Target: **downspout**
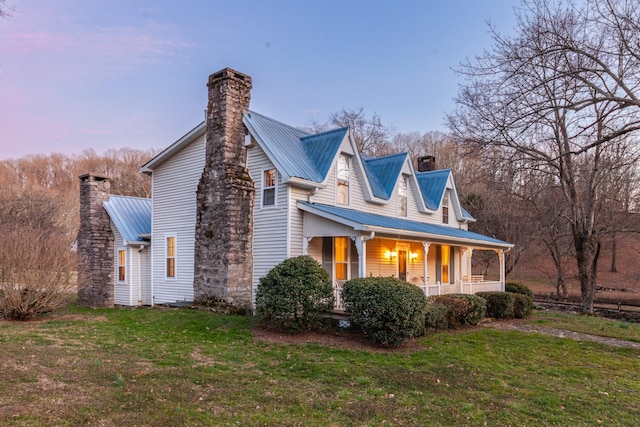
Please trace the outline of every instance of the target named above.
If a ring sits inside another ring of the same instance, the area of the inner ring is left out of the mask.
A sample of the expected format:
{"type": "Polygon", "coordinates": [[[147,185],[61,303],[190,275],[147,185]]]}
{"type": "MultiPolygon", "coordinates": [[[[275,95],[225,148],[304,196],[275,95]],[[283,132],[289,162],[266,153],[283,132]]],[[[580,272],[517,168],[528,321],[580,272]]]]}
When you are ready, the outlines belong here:
{"type": "Polygon", "coordinates": [[[358,244],[357,248],[359,257],[359,269],[360,269],[359,273],[360,277],[366,277],[366,242],[374,239],[375,235],[375,231],[371,231],[369,235],[365,237],[361,237],[357,240],[358,244]]]}
{"type": "Polygon", "coordinates": [[[137,252],[138,252],[137,261],[138,275],[137,273],[138,279],[138,306],[142,305],[142,279],[141,258],[141,253],[144,248],[144,245],[140,245],[140,246],[137,252]]]}

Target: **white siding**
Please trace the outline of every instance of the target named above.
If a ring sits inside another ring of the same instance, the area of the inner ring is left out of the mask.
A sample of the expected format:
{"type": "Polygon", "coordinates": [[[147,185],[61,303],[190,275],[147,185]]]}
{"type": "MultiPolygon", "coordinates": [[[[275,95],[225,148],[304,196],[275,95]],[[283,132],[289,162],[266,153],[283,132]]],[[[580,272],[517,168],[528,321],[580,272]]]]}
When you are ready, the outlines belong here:
{"type": "Polygon", "coordinates": [[[141,304],[144,305],[151,305],[152,301],[151,294],[151,251],[149,247],[145,247],[143,250],[138,253],[140,264],[141,273],[140,277],[141,281],[141,295],[142,299],[141,304]]]}
{"type": "Polygon", "coordinates": [[[196,191],[203,170],[205,158],[205,135],[199,138],[176,153],[153,171],[152,244],[153,249],[151,262],[153,298],[153,304],[181,301],[193,301],[193,291],[194,253],[196,208],[196,191]],[[166,278],[166,264],[165,240],[168,235],[176,236],[176,278],[166,278]]]}
{"type": "Polygon", "coordinates": [[[131,261],[130,250],[126,246],[122,235],[117,229],[112,221],[110,221],[114,236],[114,270],[113,274],[114,286],[114,303],[117,305],[131,305],[131,261]],[[119,259],[119,250],[126,250],[125,261],[126,259],[125,270],[125,281],[123,282],[119,281],[119,273],[118,269],[119,259]]]}
{"type": "Polygon", "coordinates": [[[309,190],[307,189],[302,189],[294,187],[290,187],[290,199],[289,238],[290,247],[289,252],[290,257],[302,255],[303,253],[303,226],[304,222],[303,217],[303,211],[297,208],[297,201],[301,200],[304,201],[308,200],[309,190]]]}
{"type": "Polygon", "coordinates": [[[265,276],[269,270],[288,257],[287,226],[288,211],[289,207],[287,185],[282,182],[282,177],[278,172],[276,187],[276,202],[275,206],[262,207],[262,184],[265,170],[275,168],[260,146],[256,145],[248,151],[247,164],[256,189],[254,205],[253,266],[253,288],[254,296],[261,277],[265,276]]]}

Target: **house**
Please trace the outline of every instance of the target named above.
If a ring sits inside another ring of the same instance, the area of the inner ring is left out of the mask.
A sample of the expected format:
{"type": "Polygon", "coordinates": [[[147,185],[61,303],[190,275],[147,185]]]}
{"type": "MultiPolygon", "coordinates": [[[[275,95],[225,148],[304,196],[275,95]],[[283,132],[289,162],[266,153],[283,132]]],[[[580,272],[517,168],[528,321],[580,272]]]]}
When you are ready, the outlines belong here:
{"type": "Polygon", "coordinates": [[[109,178],[89,174],[81,176],[81,227],[79,235],[79,303],[91,306],[173,303],[177,301],[222,301],[240,307],[252,307],[259,279],[280,262],[290,257],[306,254],[316,259],[330,274],[336,294],[336,309],[341,309],[341,287],[350,278],[372,276],[395,276],[422,288],[426,295],[504,290],[504,255],[513,245],[497,239],[468,231],[472,216],[461,206],[451,170],[435,168],[435,158],[429,156],[418,159],[418,171],[406,153],[374,158],[359,153],[349,127],[316,134],[305,132],[249,109],[251,77],[228,68],[209,76],[207,118],[140,168],[152,178],[152,200],[109,196],[109,178]],[[491,281],[472,275],[471,262],[474,251],[494,251],[501,267],[499,280],[491,281]]]}

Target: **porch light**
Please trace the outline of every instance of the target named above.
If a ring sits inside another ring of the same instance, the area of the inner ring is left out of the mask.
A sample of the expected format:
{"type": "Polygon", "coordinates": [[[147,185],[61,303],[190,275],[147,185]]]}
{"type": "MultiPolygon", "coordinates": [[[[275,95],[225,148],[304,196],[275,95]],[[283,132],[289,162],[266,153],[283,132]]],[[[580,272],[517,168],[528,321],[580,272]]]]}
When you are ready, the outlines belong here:
{"type": "Polygon", "coordinates": [[[410,252],[409,256],[410,258],[410,260],[416,260],[419,256],[420,255],[416,252],[410,252]]]}
{"type": "Polygon", "coordinates": [[[391,251],[387,250],[384,254],[385,258],[390,259],[396,258],[398,254],[397,255],[397,251],[391,251]]]}

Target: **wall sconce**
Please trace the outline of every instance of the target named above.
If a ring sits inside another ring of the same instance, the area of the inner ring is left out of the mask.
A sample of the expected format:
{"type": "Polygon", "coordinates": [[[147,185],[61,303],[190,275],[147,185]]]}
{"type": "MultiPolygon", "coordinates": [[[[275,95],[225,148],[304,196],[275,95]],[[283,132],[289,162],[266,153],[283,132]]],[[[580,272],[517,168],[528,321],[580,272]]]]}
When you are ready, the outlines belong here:
{"type": "Polygon", "coordinates": [[[414,261],[415,260],[419,257],[419,256],[418,252],[410,252],[409,254],[410,260],[414,261]]]}
{"type": "Polygon", "coordinates": [[[384,254],[385,258],[390,259],[394,259],[398,256],[397,251],[391,251],[387,250],[384,254]]]}

